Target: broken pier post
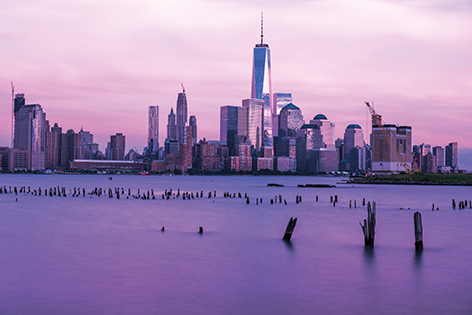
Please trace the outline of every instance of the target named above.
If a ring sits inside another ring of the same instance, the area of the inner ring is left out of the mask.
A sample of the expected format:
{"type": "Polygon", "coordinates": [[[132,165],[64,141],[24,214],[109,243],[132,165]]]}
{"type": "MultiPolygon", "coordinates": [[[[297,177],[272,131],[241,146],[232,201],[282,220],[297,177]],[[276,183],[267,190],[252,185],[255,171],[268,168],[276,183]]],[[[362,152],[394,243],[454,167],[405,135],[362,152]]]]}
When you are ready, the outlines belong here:
{"type": "Polygon", "coordinates": [[[285,233],[283,237],[283,240],[288,241],[290,241],[292,235],[295,227],[296,226],[297,218],[293,219],[293,217],[291,217],[289,222],[288,223],[285,233]]]}
{"type": "Polygon", "coordinates": [[[415,238],[415,248],[418,252],[419,251],[423,250],[423,234],[422,221],[420,211],[419,213],[418,211],[414,213],[414,218],[415,238]]]}
{"type": "Polygon", "coordinates": [[[368,215],[367,219],[364,220],[364,225],[360,224],[364,234],[365,243],[365,247],[373,247],[374,245],[375,230],[376,218],[376,203],[372,201],[372,207],[370,202],[368,202],[367,207],[368,215]]]}

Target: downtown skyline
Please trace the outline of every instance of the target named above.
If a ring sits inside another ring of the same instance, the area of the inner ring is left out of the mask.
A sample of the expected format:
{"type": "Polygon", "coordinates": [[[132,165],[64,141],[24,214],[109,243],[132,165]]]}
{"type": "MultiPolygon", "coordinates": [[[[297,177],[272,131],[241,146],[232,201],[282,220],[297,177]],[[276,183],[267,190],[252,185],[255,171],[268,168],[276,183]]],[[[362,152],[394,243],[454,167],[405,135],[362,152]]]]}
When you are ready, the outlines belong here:
{"type": "Polygon", "coordinates": [[[472,91],[471,69],[472,7],[455,2],[432,1],[430,5],[422,5],[418,2],[363,1],[358,4],[336,1],[328,3],[304,1],[289,5],[259,2],[253,5],[235,2],[206,2],[199,7],[195,1],[178,1],[174,4],[153,4],[142,1],[133,9],[123,2],[109,8],[106,1],[71,6],[48,0],[38,12],[35,3],[26,1],[19,4],[2,4],[0,16],[4,30],[0,35],[5,51],[1,52],[0,94],[1,110],[0,145],[10,146],[11,93],[10,80],[15,84],[15,93],[25,93],[26,104],[40,103],[47,114],[51,125],[57,122],[66,129],[80,130],[81,126],[92,133],[103,151],[110,136],[118,132],[127,135],[127,149],[147,146],[147,112],[150,105],[159,105],[160,145],[164,144],[166,120],[171,107],[175,109],[181,82],[186,88],[189,114],[198,118],[198,138],[217,140],[219,136],[219,107],[226,105],[241,106],[241,100],[250,97],[252,49],[260,39],[260,7],[264,8],[264,39],[271,47],[272,93],[292,93],[293,103],[301,108],[307,120],[321,112],[336,124],[336,137],[342,137],[346,126],[353,123],[360,125],[367,135],[369,120],[363,101],[372,101],[387,123],[413,126],[413,144],[443,145],[456,140],[461,148],[472,148],[472,130],[470,126],[472,91]],[[100,22],[91,21],[89,25],[81,25],[80,17],[100,15],[100,22]],[[34,37],[35,32],[36,24],[42,33],[34,37]],[[202,13],[208,19],[194,18],[202,13]],[[174,21],[179,12],[181,18],[174,21]]]}

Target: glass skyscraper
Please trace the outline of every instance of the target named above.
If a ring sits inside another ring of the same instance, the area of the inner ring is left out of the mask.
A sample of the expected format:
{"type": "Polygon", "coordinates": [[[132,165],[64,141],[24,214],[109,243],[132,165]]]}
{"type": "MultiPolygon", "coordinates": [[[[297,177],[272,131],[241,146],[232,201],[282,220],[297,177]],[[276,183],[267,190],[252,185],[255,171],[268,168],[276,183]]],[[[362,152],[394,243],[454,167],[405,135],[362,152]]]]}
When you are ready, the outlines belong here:
{"type": "Polygon", "coordinates": [[[271,110],[272,99],[271,76],[271,65],[269,45],[264,43],[263,39],[262,16],[261,19],[261,42],[255,45],[253,55],[252,81],[251,90],[251,99],[264,100],[263,117],[262,145],[267,146],[273,146],[273,130],[272,126],[273,114],[275,114],[275,109],[271,110]]]}
{"type": "Polygon", "coordinates": [[[149,106],[148,119],[148,152],[151,158],[156,159],[159,151],[159,142],[158,144],[159,138],[159,108],[156,104],[156,106],[149,106]]]}
{"type": "Polygon", "coordinates": [[[185,133],[186,129],[185,128],[187,124],[188,119],[187,116],[187,100],[185,90],[183,87],[183,92],[178,94],[178,96],[176,108],[176,121],[177,119],[176,126],[176,132],[177,140],[179,141],[179,145],[185,143],[185,133]]]}

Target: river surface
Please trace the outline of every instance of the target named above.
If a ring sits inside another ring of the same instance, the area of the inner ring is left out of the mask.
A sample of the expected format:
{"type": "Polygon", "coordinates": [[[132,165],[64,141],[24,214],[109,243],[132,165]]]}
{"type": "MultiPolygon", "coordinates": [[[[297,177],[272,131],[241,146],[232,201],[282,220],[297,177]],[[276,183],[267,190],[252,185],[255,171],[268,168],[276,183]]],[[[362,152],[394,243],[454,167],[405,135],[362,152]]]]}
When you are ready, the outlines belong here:
{"type": "Polygon", "coordinates": [[[113,175],[110,181],[106,175],[17,175],[1,174],[0,186],[29,186],[31,190],[42,188],[42,196],[22,193],[0,194],[0,314],[472,314],[472,209],[452,210],[451,200],[472,200],[472,187],[371,185],[353,185],[342,183],[342,178],[322,177],[184,176],[147,176],[113,175]],[[363,198],[377,203],[377,224],[374,250],[365,249],[360,222],[367,217],[366,207],[362,205],[363,198]],[[71,197],[75,187],[91,191],[95,188],[125,188],[119,199],[93,195],[71,197]],[[424,230],[424,252],[415,253],[413,217],[415,211],[421,211],[424,230]],[[167,189],[204,193],[204,198],[163,200],[161,194],[167,189]],[[290,244],[281,240],[290,217],[298,217],[290,244]],[[66,187],[68,197],[44,196],[44,188],[66,187]],[[129,187],[133,196],[153,189],[156,199],[126,199],[129,187]],[[297,184],[334,184],[336,188],[298,188],[297,184]],[[244,198],[223,198],[223,192],[249,194],[250,205],[244,198]],[[280,194],[288,203],[269,203],[280,194]],[[329,200],[334,194],[339,199],[335,206],[329,200]],[[279,183],[285,187],[267,187],[267,183],[279,183]],[[208,198],[208,192],[216,191],[217,196],[208,198]],[[295,203],[297,194],[303,198],[301,203],[295,203]],[[262,203],[256,204],[255,198],[262,198],[262,203]],[[431,211],[433,203],[440,211],[431,211]]]}

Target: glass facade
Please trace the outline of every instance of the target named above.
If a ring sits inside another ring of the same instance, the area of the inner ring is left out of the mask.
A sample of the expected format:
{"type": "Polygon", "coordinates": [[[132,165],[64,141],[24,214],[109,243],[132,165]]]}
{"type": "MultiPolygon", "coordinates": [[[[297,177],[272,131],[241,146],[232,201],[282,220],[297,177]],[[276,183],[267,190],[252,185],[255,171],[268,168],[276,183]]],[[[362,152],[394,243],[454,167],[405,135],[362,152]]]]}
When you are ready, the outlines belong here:
{"type": "Polygon", "coordinates": [[[177,139],[181,145],[182,144],[185,143],[185,128],[188,120],[187,111],[187,100],[185,90],[183,92],[178,94],[177,105],[176,110],[177,114],[176,117],[177,121],[176,128],[176,133],[177,139]]]}
{"type": "Polygon", "coordinates": [[[289,104],[284,107],[280,113],[279,118],[279,128],[278,137],[297,137],[300,129],[303,126],[304,122],[303,116],[300,109],[296,106],[292,104],[289,104]]]}
{"type": "Polygon", "coordinates": [[[159,142],[158,144],[159,138],[159,108],[156,104],[156,106],[149,106],[148,119],[148,152],[156,158],[157,155],[159,150],[159,142]]]}
{"type": "Polygon", "coordinates": [[[255,149],[259,150],[262,144],[262,129],[263,113],[264,101],[257,99],[246,99],[242,101],[242,108],[239,109],[238,118],[238,136],[246,136],[247,140],[253,147],[255,149]]]}
{"type": "Polygon", "coordinates": [[[273,96],[273,106],[276,115],[280,115],[280,113],[284,107],[292,103],[292,94],[290,93],[274,93],[273,96]]]}

